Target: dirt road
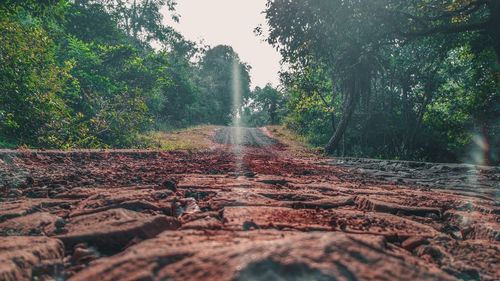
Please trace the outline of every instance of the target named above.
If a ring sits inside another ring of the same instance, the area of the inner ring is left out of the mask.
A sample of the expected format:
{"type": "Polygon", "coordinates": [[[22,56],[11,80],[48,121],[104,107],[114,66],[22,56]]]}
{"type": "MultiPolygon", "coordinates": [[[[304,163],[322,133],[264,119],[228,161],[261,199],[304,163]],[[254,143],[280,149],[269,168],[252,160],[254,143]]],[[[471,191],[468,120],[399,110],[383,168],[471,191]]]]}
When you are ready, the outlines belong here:
{"type": "Polygon", "coordinates": [[[234,128],[224,128],[214,133],[212,148],[195,152],[185,151],[162,152],[156,151],[0,151],[0,280],[44,280],[48,278],[81,280],[499,280],[500,234],[500,209],[498,199],[500,173],[498,168],[366,160],[301,157],[267,131],[258,129],[242,129],[236,138],[234,128]],[[244,147],[236,155],[233,148],[237,142],[244,147]]]}
{"type": "Polygon", "coordinates": [[[215,142],[222,144],[239,145],[244,146],[264,148],[268,147],[276,143],[274,139],[264,133],[261,129],[255,128],[245,128],[225,127],[218,130],[217,131],[214,138],[215,142]]]}

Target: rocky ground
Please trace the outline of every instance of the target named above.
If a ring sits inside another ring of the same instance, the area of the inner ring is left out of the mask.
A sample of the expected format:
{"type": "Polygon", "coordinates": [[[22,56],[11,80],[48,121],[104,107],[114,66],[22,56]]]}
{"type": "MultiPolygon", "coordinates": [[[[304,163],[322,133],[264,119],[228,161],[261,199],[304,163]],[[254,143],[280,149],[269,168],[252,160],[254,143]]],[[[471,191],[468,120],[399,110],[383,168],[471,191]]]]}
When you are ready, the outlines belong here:
{"type": "Polygon", "coordinates": [[[152,151],[0,151],[0,280],[336,280],[500,280],[500,208],[498,198],[500,173],[499,168],[358,159],[327,159],[319,157],[298,157],[287,145],[273,139],[267,130],[242,129],[240,137],[235,137],[234,129],[224,128],[214,135],[212,148],[193,152],[185,151],[160,152],[152,151]],[[235,139],[244,145],[234,150],[235,139]]]}

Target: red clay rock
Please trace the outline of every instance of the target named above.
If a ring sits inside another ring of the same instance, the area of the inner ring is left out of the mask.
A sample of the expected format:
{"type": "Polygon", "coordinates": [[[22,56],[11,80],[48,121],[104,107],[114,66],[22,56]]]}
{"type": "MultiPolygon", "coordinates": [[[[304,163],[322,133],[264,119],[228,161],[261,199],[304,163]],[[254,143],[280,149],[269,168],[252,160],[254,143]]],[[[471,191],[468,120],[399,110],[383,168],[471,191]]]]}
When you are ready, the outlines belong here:
{"type": "Polygon", "coordinates": [[[196,220],[188,222],[182,225],[181,229],[186,230],[184,229],[205,230],[219,230],[223,228],[223,225],[220,220],[217,219],[212,217],[205,217],[207,218],[203,218],[196,220]]]}
{"type": "Polygon", "coordinates": [[[355,200],[358,207],[364,210],[381,212],[394,214],[421,216],[436,215],[437,217],[441,217],[440,210],[437,208],[416,207],[410,206],[405,206],[394,203],[384,202],[379,200],[368,198],[363,197],[359,197],[355,200]]]}
{"type": "Polygon", "coordinates": [[[19,236],[32,235],[43,235],[50,236],[56,234],[58,229],[62,229],[62,225],[57,228],[56,223],[62,221],[62,218],[59,217],[46,212],[39,212],[32,214],[28,215],[11,219],[4,222],[0,224],[0,235],[5,235],[10,236],[15,235],[19,236]]]}
{"type": "Polygon", "coordinates": [[[34,212],[46,210],[51,212],[51,210],[55,213],[67,213],[64,209],[60,209],[67,206],[73,202],[70,200],[46,199],[25,199],[21,200],[1,202],[0,207],[0,222],[13,218],[23,216],[34,212]]]}
{"type": "Polygon", "coordinates": [[[334,198],[326,198],[317,200],[307,201],[295,201],[282,203],[281,205],[285,207],[290,207],[296,209],[332,209],[341,207],[354,205],[354,198],[350,196],[338,196],[334,198]]]}
{"type": "Polygon", "coordinates": [[[461,279],[492,280],[498,280],[500,275],[500,269],[497,265],[500,254],[500,244],[491,242],[487,240],[477,240],[459,241],[452,239],[429,239],[430,245],[438,246],[442,251],[446,253],[440,260],[441,266],[453,270],[456,276],[461,279]],[[480,276],[470,276],[474,271],[480,276]],[[469,270],[474,269],[472,272],[469,270]]]}
{"type": "Polygon", "coordinates": [[[414,237],[410,237],[402,242],[401,247],[411,252],[416,248],[421,245],[427,244],[430,242],[425,238],[417,236],[412,236],[414,237]]]}
{"type": "Polygon", "coordinates": [[[243,188],[234,188],[229,191],[223,192],[219,192],[209,202],[211,209],[215,210],[219,210],[229,206],[272,206],[277,204],[277,201],[258,194],[243,188]]]}
{"type": "MultiPolygon", "coordinates": [[[[16,221],[32,222],[27,215],[40,216],[44,213],[65,218],[59,222],[60,236],[68,246],[63,278],[73,276],[78,280],[106,279],[155,280],[170,277],[175,280],[233,280],[298,279],[306,277],[330,281],[331,277],[392,280],[429,279],[500,280],[500,273],[494,265],[500,263],[498,242],[499,212],[497,196],[499,169],[440,165],[399,161],[327,159],[312,155],[305,157],[279,143],[275,144],[243,147],[239,156],[235,155],[232,147],[225,144],[214,144],[210,150],[161,152],[140,150],[76,151],[0,151],[0,172],[4,186],[0,186],[0,232],[16,221]],[[29,197],[51,197],[35,200],[29,197]],[[74,247],[79,242],[89,243],[74,247]]],[[[61,276],[48,273],[51,262],[34,271],[56,279],[61,276]]]]}
{"type": "Polygon", "coordinates": [[[171,202],[166,200],[172,196],[172,193],[168,191],[156,191],[153,186],[145,187],[141,186],[139,187],[109,188],[87,188],[84,192],[86,198],[77,204],[75,209],[70,214],[70,216],[79,216],[79,215],[95,213],[115,208],[122,208],[136,211],[149,210],[155,211],[160,214],[171,214],[171,202]]]}
{"type": "Polygon", "coordinates": [[[493,241],[500,241],[500,225],[496,222],[500,217],[494,214],[483,214],[479,212],[474,211],[470,212],[466,211],[461,211],[451,210],[445,213],[446,220],[449,224],[449,225],[457,227],[464,239],[485,239],[493,241]]]}
{"type": "Polygon", "coordinates": [[[318,230],[329,231],[336,230],[357,233],[365,232],[370,234],[381,235],[388,237],[409,237],[415,235],[420,235],[430,237],[439,236],[438,232],[430,227],[410,220],[389,214],[354,211],[355,210],[299,210],[287,208],[269,207],[225,207],[223,215],[228,222],[226,225],[232,229],[241,230],[245,221],[252,221],[261,229],[271,228],[284,229],[294,229],[303,231],[318,230]]]}
{"type": "Polygon", "coordinates": [[[314,280],[387,280],[397,276],[404,276],[409,280],[456,280],[449,275],[432,266],[423,265],[410,255],[402,256],[389,250],[381,237],[350,235],[338,233],[296,233],[291,235],[277,231],[252,231],[245,235],[221,233],[212,233],[208,236],[201,233],[169,233],[141,243],[128,249],[124,253],[108,258],[101,259],[91,267],[75,275],[71,280],[156,280],[229,280],[314,280]]]}
{"type": "Polygon", "coordinates": [[[113,252],[121,250],[130,241],[136,237],[143,239],[151,238],[165,230],[171,230],[179,228],[180,224],[176,219],[165,216],[149,216],[141,213],[123,209],[113,209],[93,214],[74,217],[69,220],[66,227],[67,233],[56,236],[63,241],[67,249],[72,249],[74,245],[81,243],[86,243],[90,245],[95,246],[101,251],[106,252],[113,252]]]}
{"type": "Polygon", "coordinates": [[[2,202],[2,204],[0,204],[0,222],[4,221],[8,219],[17,217],[28,214],[28,212],[32,210],[37,204],[36,202],[29,200],[18,200],[16,201],[12,201],[2,202]]]}
{"type": "Polygon", "coordinates": [[[36,274],[35,267],[44,263],[62,264],[64,249],[63,245],[60,240],[44,237],[33,237],[11,236],[9,237],[0,237],[0,280],[11,281],[32,280],[36,280],[36,274]]]}

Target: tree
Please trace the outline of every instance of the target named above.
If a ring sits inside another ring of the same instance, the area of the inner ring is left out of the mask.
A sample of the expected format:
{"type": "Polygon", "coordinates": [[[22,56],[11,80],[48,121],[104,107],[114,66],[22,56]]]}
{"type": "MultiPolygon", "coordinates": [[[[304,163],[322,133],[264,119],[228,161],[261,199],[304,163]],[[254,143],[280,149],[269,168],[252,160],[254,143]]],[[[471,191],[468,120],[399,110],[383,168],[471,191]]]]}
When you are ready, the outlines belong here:
{"type": "Polygon", "coordinates": [[[386,13],[391,20],[391,24],[395,29],[395,33],[400,36],[407,39],[412,39],[432,36],[440,34],[457,34],[467,32],[476,32],[482,36],[481,40],[484,48],[490,47],[494,50],[498,64],[500,60],[500,2],[496,0],[450,0],[412,1],[409,3],[392,0],[382,13],[386,13]]]}
{"type": "MultiPolygon", "coordinates": [[[[0,33],[0,92],[0,139],[16,145],[26,144],[56,147],[65,141],[61,131],[71,119],[69,109],[65,103],[64,99],[66,95],[67,83],[70,79],[69,72],[71,64],[58,65],[55,58],[54,43],[44,28],[42,23],[29,15],[10,11],[14,7],[2,4],[0,8],[0,25],[2,29],[0,33]]],[[[35,10],[43,14],[50,9],[43,7],[35,10]]],[[[35,3],[21,3],[29,7],[35,3]]]]}
{"type": "Polygon", "coordinates": [[[377,64],[377,52],[383,39],[385,39],[384,26],[380,19],[369,15],[380,6],[376,1],[363,2],[363,4],[357,1],[294,1],[277,0],[268,2],[266,16],[270,29],[268,42],[280,49],[285,61],[295,65],[299,69],[306,69],[311,60],[318,61],[326,65],[331,73],[333,85],[338,85],[344,96],[343,113],[333,135],[325,146],[326,151],[331,152],[336,149],[345,131],[360,98],[368,93],[371,81],[371,76],[377,64]]]}
{"type": "Polygon", "coordinates": [[[240,81],[243,99],[247,99],[250,93],[250,85],[249,66],[241,62],[236,52],[229,46],[220,45],[207,50],[200,64],[200,77],[202,86],[199,106],[202,117],[201,119],[209,123],[225,125],[229,124],[235,114],[232,102],[233,92],[233,87],[232,83],[233,75],[233,62],[240,68],[240,77],[237,77],[240,81]]]}
{"type": "Polygon", "coordinates": [[[155,92],[159,95],[157,99],[152,100],[147,104],[156,118],[156,128],[177,128],[187,126],[196,122],[191,107],[198,97],[199,93],[193,74],[196,71],[187,58],[175,53],[169,53],[162,51],[152,57],[151,62],[154,66],[156,70],[156,75],[155,92]]]}
{"type": "MultiPolygon", "coordinates": [[[[337,91],[342,98],[342,114],[338,123],[332,121],[335,131],[325,146],[326,151],[331,152],[337,148],[358,105],[362,100],[369,101],[375,85],[384,82],[380,76],[391,67],[388,62],[410,43],[420,44],[425,38],[429,38],[432,46],[440,46],[431,42],[436,40],[449,47],[442,54],[454,47],[454,42],[463,34],[476,34],[473,50],[478,54],[492,48],[497,54],[498,18],[498,1],[424,1],[420,0],[410,1],[387,0],[377,1],[365,1],[351,0],[345,1],[307,0],[303,1],[287,0],[269,0],[265,12],[270,29],[268,42],[279,49],[285,61],[291,64],[294,72],[302,72],[305,77],[308,69],[316,69],[315,64],[323,64],[331,76],[332,90],[337,91]]],[[[401,80],[403,96],[408,97],[413,83],[417,88],[422,86],[421,80],[414,84],[408,77],[401,80]]],[[[433,91],[438,87],[432,79],[427,79],[428,93],[433,91]]],[[[404,106],[405,115],[411,113],[409,100],[407,97],[404,106]]],[[[425,105],[420,111],[418,120],[425,114],[425,105]]],[[[406,141],[410,146],[414,138],[410,137],[406,141]]],[[[325,107],[336,109],[330,104],[325,103],[325,107]]],[[[382,89],[387,86],[381,84],[382,89]]]]}
{"type": "Polygon", "coordinates": [[[85,42],[94,42],[102,44],[114,44],[127,43],[129,40],[126,33],[120,29],[116,21],[109,14],[104,5],[97,1],[87,1],[79,0],[69,7],[65,17],[64,27],[66,32],[85,42]]]}
{"type": "Polygon", "coordinates": [[[113,21],[116,22],[119,28],[125,31],[128,36],[142,43],[148,43],[152,41],[168,42],[169,37],[173,30],[162,23],[163,19],[162,8],[166,7],[169,12],[171,12],[171,17],[178,22],[178,16],[175,12],[176,0],[76,0],[74,4],[79,5],[92,6],[96,4],[102,5],[113,21]]]}
{"type": "Polygon", "coordinates": [[[79,140],[78,146],[94,147],[113,146],[126,147],[132,142],[134,137],[147,126],[150,121],[146,104],[147,94],[152,91],[154,83],[154,74],[144,66],[144,59],[138,56],[138,50],[129,45],[104,45],[84,42],[69,36],[67,46],[62,50],[64,59],[70,61],[74,66],[70,72],[75,81],[72,91],[76,92],[75,98],[67,101],[79,117],[78,122],[86,128],[89,134],[79,140]]]}
{"type": "Polygon", "coordinates": [[[276,125],[280,122],[280,112],[283,101],[281,93],[270,84],[267,84],[264,88],[256,87],[251,93],[245,106],[244,117],[245,121],[243,122],[251,126],[276,125]]]}

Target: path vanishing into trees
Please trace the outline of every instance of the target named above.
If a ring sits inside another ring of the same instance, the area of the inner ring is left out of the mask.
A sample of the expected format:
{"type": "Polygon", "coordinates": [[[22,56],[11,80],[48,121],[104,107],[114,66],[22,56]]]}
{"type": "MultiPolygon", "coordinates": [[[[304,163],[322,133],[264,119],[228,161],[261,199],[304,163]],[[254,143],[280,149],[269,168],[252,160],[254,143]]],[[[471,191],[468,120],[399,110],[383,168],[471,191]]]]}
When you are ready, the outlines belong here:
{"type": "Polygon", "coordinates": [[[267,128],[215,128],[210,133],[209,148],[190,151],[149,151],[145,150],[59,151],[1,150],[0,155],[0,280],[44,280],[49,277],[73,280],[422,280],[500,280],[499,258],[500,254],[499,187],[500,171],[498,167],[359,159],[332,159],[300,151],[267,128]]]}

